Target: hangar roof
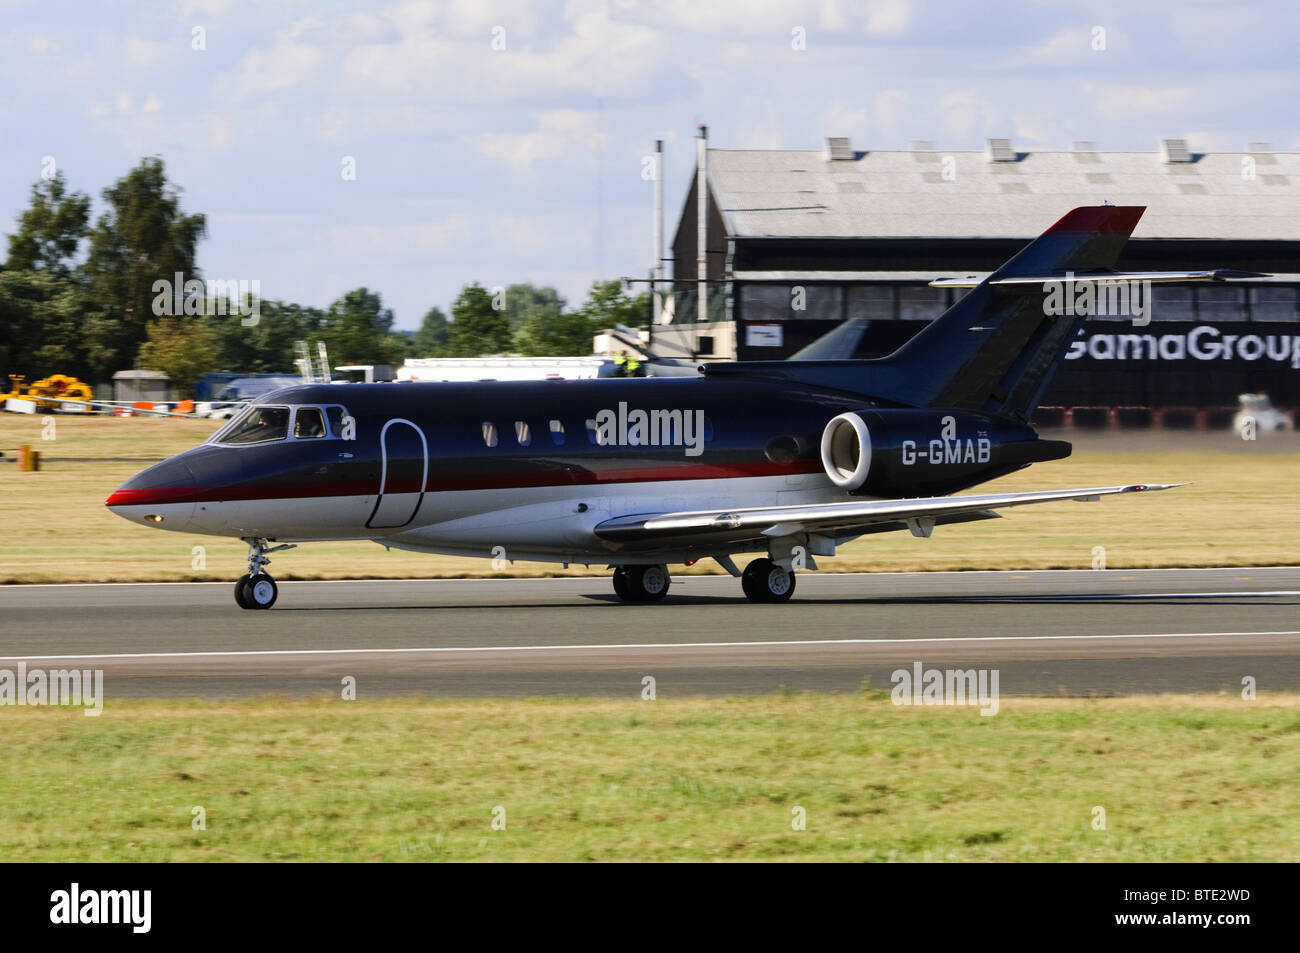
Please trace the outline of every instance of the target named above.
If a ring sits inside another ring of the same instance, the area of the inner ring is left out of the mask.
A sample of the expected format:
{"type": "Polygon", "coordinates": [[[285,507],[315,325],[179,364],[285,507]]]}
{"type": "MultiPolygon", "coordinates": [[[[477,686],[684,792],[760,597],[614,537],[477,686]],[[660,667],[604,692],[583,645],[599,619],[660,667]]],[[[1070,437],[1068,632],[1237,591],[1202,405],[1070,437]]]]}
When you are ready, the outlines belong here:
{"type": "MultiPolygon", "coordinates": [[[[1004,140],[991,140],[987,151],[851,151],[846,159],[842,143],[836,150],[708,150],[710,188],[729,235],[738,238],[798,237],[1027,238],[1039,234],[1072,207],[1104,203],[1149,206],[1132,237],[1154,239],[1300,240],[1300,154],[1271,152],[1185,154],[1170,161],[1169,152],[1009,152],[1004,140]]],[[[690,206],[682,219],[694,216],[690,206]]]]}

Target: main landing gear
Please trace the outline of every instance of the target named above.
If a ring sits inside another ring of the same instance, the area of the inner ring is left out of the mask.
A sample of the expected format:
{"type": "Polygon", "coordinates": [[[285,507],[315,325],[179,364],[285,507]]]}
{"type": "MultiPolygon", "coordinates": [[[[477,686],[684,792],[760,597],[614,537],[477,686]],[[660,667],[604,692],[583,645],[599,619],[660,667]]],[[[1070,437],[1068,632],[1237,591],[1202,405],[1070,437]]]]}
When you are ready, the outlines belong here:
{"type": "Polygon", "coordinates": [[[285,544],[270,548],[265,538],[247,538],[245,541],[249,544],[248,572],[236,581],[234,593],[236,602],[242,609],[269,609],[275,602],[278,595],[278,588],[273,578],[263,570],[270,561],[268,554],[294,548],[294,544],[285,544]]]}
{"type": "MultiPolygon", "coordinates": [[[[749,601],[757,603],[780,603],[789,601],[796,588],[796,577],[793,571],[785,568],[772,559],[764,557],[752,560],[741,575],[742,588],[749,601]]],[[[666,565],[629,565],[616,567],[613,574],[613,588],[621,601],[645,603],[661,601],[668,592],[671,582],[666,565]]],[[[736,571],[728,556],[725,564],[732,572],[736,571]]]]}
{"type": "Polygon", "coordinates": [[[666,565],[629,565],[616,567],[613,574],[613,586],[618,597],[625,602],[660,602],[666,595],[672,583],[666,565]]]}
{"type": "Polygon", "coordinates": [[[787,570],[769,558],[764,557],[753,560],[745,569],[741,578],[743,592],[752,603],[778,603],[788,601],[794,593],[796,585],[796,577],[793,571],[787,570]]]}

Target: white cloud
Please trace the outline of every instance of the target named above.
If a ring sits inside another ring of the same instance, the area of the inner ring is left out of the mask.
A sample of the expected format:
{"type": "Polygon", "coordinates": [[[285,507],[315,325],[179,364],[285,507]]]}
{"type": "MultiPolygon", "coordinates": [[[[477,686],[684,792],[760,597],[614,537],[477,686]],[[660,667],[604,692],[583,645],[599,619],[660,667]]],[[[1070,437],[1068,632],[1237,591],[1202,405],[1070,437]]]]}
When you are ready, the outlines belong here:
{"type": "Polygon", "coordinates": [[[492,226],[492,231],[499,241],[515,251],[524,253],[531,252],[546,246],[554,240],[556,230],[554,223],[528,217],[510,215],[497,217],[492,226]]]}
{"type": "Polygon", "coordinates": [[[1088,85],[1084,90],[1092,97],[1095,114],[1107,119],[1128,119],[1177,114],[1193,99],[1193,91],[1187,88],[1162,88],[1138,84],[1088,85]]]}
{"type": "Polygon", "coordinates": [[[738,148],[745,149],[778,149],[784,147],[784,137],[783,132],[779,125],[773,120],[751,124],[745,128],[741,135],[738,148]]]}
{"type": "Polygon", "coordinates": [[[209,147],[215,150],[222,151],[229,149],[236,143],[239,134],[238,125],[234,116],[229,112],[214,110],[204,114],[202,118],[202,128],[209,147]]]}
{"type": "Polygon", "coordinates": [[[475,140],[483,157],[504,161],[518,172],[527,172],[536,161],[588,152],[605,146],[606,136],[596,130],[596,118],[594,113],[571,110],[548,110],[538,113],[536,129],[528,133],[486,134],[478,136],[475,140]]]}
{"type": "Polygon", "coordinates": [[[179,18],[190,18],[197,14],[208,16],[217,16],[225,14],[233,5],[233,0],[177,0],[172,7],[173,15],[179,18]]]}
{"type": "MultiPolygon", "coordinates": [[[[126,38],[123,42],[122,51],[125,62],[134,69],[150,69],[160,64],[172,50],[172,44],[147,40],[141,37],[132,35],[126,38]]],[[[186,37],[183,49],[188,49],[188,37],[186,37]]]]}
{"type": "Polygon", "coordinates": [[[894,129],[899,125],[906,115],[906,108],[907,96],[904,91],[897,89],[880,90],[873,99],[873,111],[878,125],[884,129],[894,129]]]}
{"type": "Polygon", "coordinates": [[[471,232],[471,219],[464,214],[454,213],[441,221],[405,224],[331,226],[320,233],[332,252],[352,256],[364,253],[368,255],[435,251],[447,248],[456,240],[471,232]]]}
{"type": "Polygon", "coordinates": [[[28,49],[31,54],[38,56],[44,56],[56,52],[60,49],[60,45],[57,41],[45,34],[37,32],[30,35],[28,39],[28,49]]]}
{"type": "Polygon", "coordinates": [[[817,127],[822,136],[846,136],[852,139],[856,148],[863,148],[867,138],[867,134],[870,127],[869,116],[865,107],[855,105],[841,100],[837,100],[828,105],[822,113],[817,127]]]}
{"type": "Polygon", "coordinates": [[[267,49],[249,51],[241,62],[237,83],[238,92],[247,95],[264,94],[301,85],[315,78],[326,60],[324,47],[299,39],[303,34],[316,28],[320,23],[313,18],[306,18],[296,22],[267,49]]]}
{"type": "Polygon", "coordinates": [[[994,132],[998,117],[998,112],[991,102],[968,89],[947,94],[940,98],[939,105],[943,127],[947,133],[958,139],[966,139],[974,135],[994,132]]]}
{"type": "Polygon", "coordinates": [[[865,9],[866,33],[875,36],[899,36],[906,32],[910,11],[910,0],[869,0],[865,9]]]}

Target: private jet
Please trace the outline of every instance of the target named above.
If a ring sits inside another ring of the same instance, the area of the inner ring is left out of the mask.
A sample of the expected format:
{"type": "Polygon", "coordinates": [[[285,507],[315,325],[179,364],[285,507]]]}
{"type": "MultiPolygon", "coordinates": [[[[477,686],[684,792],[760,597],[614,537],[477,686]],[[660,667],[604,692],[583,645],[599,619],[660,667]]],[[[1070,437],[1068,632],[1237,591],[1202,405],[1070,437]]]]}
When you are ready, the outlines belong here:
{"type": "Polygon", "coordinates": [[[1071,211],[992,274],[966,282],[971,291],[894,353],[878,359],[710,363],[695,377],[468,383],[390,383],[292,386],[259,398],[201,445],[143,471],[110,495],[105,504],[117,515],[156,529],[241,538],[249,547],[247,572],[235,584],[235,602],[244,609],[270,609],[278,588],[267,569],[271,553],[319,540],[370,540],[399,550],[610,567],[616,596],[629,603],[659,602],[670,590],[669,565],[712,559],[739,581],[751,603],[785,603],[795,592],[797,570],[811,570],[851,539],[895,530],[929,538],[937,527],[995,518],[1007,507],[1155,491],[1177,486],[1147,483],[1027,492],[960,493],[1028,466],[1069,456],[1070,443],[1038,437],[1030,418],[1087,314],[1048,306],[1051,282],[1218,281],[1240,276],[1224,271],[1139,273],[1114,271],[1117,258],[1145,208],[1103,205],[1071,211]],[[734,559],[741,554],[758,554],[741,571],[734,559]]]}

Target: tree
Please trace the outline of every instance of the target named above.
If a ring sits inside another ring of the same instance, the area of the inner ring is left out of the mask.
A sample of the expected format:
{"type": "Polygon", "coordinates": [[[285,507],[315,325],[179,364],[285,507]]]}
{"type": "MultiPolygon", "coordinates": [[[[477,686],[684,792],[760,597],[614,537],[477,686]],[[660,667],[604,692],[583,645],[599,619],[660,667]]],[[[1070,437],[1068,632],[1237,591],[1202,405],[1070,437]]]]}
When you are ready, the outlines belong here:
{"type": "Polygon", "coordinates": [[[64,172],[58,171],[52,179],[32,185],[30,206],[19,215],[17,231],[8,238],[8,257],[4,270],[17,271],[42,271],[61,277],[70,276],[80,242],[88,233],[90,198],[82,192],[68,193],[64,172]]]}
{"type": "Polygon", "coordinates": [[[487,291],[477,283],[464,287],[451,308],[453,321],[449,334],[449,356],[460,357],[473,357],[485,354],[506,352],[510,346],[511,338],[508,316],[504,310],[496,310],[487,291]]]}
{"type": "MultiPolygon", "coordinates": [[[[32,186],[30,206],[19,215],[17,229],[8,239],[8,257],[0,274],[0,372],[24,375],[30,381],[59,372],[88,378],[87,351],[84,342],[79,283],[72,274],[78,248],[87,231],[90,198],[80,193],[69,193],[61,171],[54,178],[32,186]]],[[[8,381],[0,376],[0,385],[7,389],[8,381]]]]}
{"type": "Polygon", "coordinates": [[[394,317],[391,309],[383,308],[380,294],[363,287],[348,292],[330,306],[319,329],[319,337],[325,341],[332,361],[362,364],[400,364],[405,352],[406,344],[404,337],[392,332],[394,317]]]}
{"type": "Polygon", "coordinates": [[[415,333],[412,343],[412,356],[426,358],[443,356],[449,344],[450,326],[444,313],[438,307],[433,307],[424,315],[419,330],[415,333]]]}
{"type": "Polygon", "coordinates": [[[586,356],[592,352],[594,335],[601,327],[581,311],[561,314],[536,313],[516,333],[514,340],[516,350],[527,356],[586,356]]]}
{"type": "Polygon", "coordinates": [[[180,209],[179,190],[167,181],[162,159],[148,157],[102,194],[108,206],[91,233],[89,254],[84,269],[88,292],[86,331],[90,362],[100,380],[109,377],[114,369],[131,365],[153,317],[154,281],[174,282],[177,273],[186,281],[199,277],[196,261],[197,243],[206,234],[206,218],[200,214],[187,215],[180,209]]]}
{"type": "Polygon", "coordinates": [[[512,333],[517,333],[528,320],[538,315],[557,317],[565,310],[566,302],[552,286],[539,288],[527,283],[517,283],[505,288],[504,304],[512,333]]]}
{"type": "Polygon", "coordinates": [[[198,378],[218,365],[219,347],[215,337],[205,320],[182,316],[159,318],[149,323],[147,339],[139,350],[138,363],[142,369],[162,371],[168,376],[177,393],[183,395],[193,395],[198,378]]]}
{"type": "Polygon", "coordinates": [[[259,319],[256,324],[245,325],[239,313],[209,318],[220,351],[215,367],[247,374],[280,372],[295,373],[295,342],[318,336],[325,322],[326,312],[322,310],[274,300],[259,302],[259,319]]]}
{"type": "MultiPolygon", "coordinates": [[[[89,379],[82,318],[82,302],[78,286],[71,278],[61,277],[44,270],[0,270],[0,375],[21,374],[32,381],[58,372],[89,379]]],[[[0,376],[0,385],[8,389],[8,378],[0,376]]]]}
{"type": "Polygon", "coordinates": [[[632,327],[638,327],[648,322],[649,295],[645,292],[631,298],[624,292],[622,282],[618,280],[593,282],[586,301],[580,310],[594,323],[596,330],[607,328],[619,323],[632,327]]]}

